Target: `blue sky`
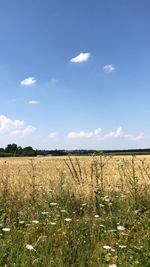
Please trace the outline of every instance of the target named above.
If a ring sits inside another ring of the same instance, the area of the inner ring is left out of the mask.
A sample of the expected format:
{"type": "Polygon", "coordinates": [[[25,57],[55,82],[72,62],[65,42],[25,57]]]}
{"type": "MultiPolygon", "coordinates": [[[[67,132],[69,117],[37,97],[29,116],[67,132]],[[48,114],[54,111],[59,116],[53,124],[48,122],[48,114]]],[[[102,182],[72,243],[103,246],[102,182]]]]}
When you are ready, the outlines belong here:
{"type": "Polygon", "coordinates": [[[0,148],[12,142],[23,146],[30,145],[35,148],[58,149],[107,149],[140,148],[150,147],[150,107],[149,103],[150,95],[150,18],[149,14],[150,0],[78,0],[74,1],[66,0],[1,0],[0,5],[0,137],[0,148]]]}

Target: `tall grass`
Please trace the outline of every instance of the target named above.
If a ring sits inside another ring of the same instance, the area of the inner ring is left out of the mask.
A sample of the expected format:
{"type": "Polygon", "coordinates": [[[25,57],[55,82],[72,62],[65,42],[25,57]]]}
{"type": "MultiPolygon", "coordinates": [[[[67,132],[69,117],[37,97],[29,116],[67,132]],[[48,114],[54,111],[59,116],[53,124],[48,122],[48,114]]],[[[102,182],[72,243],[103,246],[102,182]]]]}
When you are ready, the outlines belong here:
{"type": "MultiPolygon", "coordinates": [[[[42,165],[35,160],[31,160],[26,164],[22,160],[22,169],[17,166],[17,162],[3,162],[0,166],[1,170],[0,181],[0,266],[4,266],[27,267],[32,266],[43,267],[100,267],[111,266],[124,267],[131,266],[150,267],[149,239],[150,235],[149,228],[150,185],[149,180],[149,163],[143,159],[139,161],[136,157],[128,158],[116,159],[101,155],[98,157],[92,157],[88,166],[83,164],[81,158],[70,158],[61,159],[64,163],[61,168],[56,168],[54,174],[53,169],[49,169],[47,165],[42,165]],[[21,173],[24,172],[24,180],[21,173]],[[114,178],[117,173],[118,179],[114,178]]],[[[41,161],[45,164],[45,159],[41,161]]]]}

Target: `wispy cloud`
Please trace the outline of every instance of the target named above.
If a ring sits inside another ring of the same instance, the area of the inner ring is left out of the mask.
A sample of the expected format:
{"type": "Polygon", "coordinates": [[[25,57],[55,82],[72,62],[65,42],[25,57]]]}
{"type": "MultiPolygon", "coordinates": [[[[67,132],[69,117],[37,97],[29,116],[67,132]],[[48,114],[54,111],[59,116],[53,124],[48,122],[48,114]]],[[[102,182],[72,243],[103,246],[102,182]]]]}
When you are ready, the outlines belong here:
{"type": "Polygon", "coordinates": [[[57,135],[55,132],[52,132],[48,134],[48,138],[51,139],[55,139],[57,135]]]}
{"type": "Polygon", "coordinates": [[[136,140],[144,139],[145,138],[145,134],[143,133],[141,133],[136,136],[136,140]]]}
{"type": "Polygon", "coordinates": [[[96,130],[88,132],[84,131],[76,132],[69,132],[67,136],[68,138],[72,139],[85,138],[89,138],[96,137],[100,136],[102,130],[100,129],[102,128],[97,128],[96,130]]]}
{"type": "Polygon", "coordinates": [[[116,130],[108,132],[109,133],[103,133],[102,129],[100,128],[98,128],[93,131],[72,131],[67,134],[67,138],[72,139],[88,139],[96,137],[98,137],[98,140],[105,140],[113,138],[117,139],[118,138],[122,138],[132,140],[132,141],[141,140],[145,138],[145,134],[144,133],[134,134],[127,133],[121,128],[123,127],[118,127],[116,130]]]}
{"type": "Polygon", "coordinates": [[[28,86],[35,85],[37,81],[35,77],[30,77],[26,78],[19,83],[24,86],[28,86]]]}
{"type": "Polygon", "coordinates": [[[32,105],[35,105],[39,103],[37,100],[30,100],[28,103],[32,105]]]}
{"type": "Polygon", "coordinates": [[[124,132],[122,128],[123,127],[120,127],[115,130],[117,131],[112,131],[107,134],[106,133],[106,137],[119,137],[124,136],[124,132]]]}
{"type": "Polygon", "coordinates": [[[105,133],[105,138],[117,138],[121,137],[135,141],[137,140],[141,140],[145,138],[145,134],[143,132],[138,134],[126,133],[123,131],[122,127],[117,128],[115,131],[108,132],[110,133],[106,134],[105,133]]]}
{"type": "Polygon", "coordinates": [[[135,141],[144,139],[146,137],[144,133],[143,132],[135,135],[131,134],[126,134],[125,137],[127,138],[131,138],[129,139],[135,140],[135,141]]]}
{"type": "Polygon", "coordinates": [[[115,67],[111,64],[107,64],[109,65],[105,65],[103,68],[106,73],[110,73],[115,70],[115,67]]]}
{"type": "Polygon", "coordinates": [[[70,59],[70,62],[75,63],[80,63],[88,61],[89,57],[90,59],[91,54],[89,52],[87,53],[81,53],[78,55],[70,59]]]}
{"type": "Polygon", "coordinates": [[[13,135],[26,136],[32,133],[36,130],[36,128],[30,125],[26,125],[24,121],[22,120],[14,120],[4,115],[0,115],[0,135],[6,134],[11,135],[13,135]]]}

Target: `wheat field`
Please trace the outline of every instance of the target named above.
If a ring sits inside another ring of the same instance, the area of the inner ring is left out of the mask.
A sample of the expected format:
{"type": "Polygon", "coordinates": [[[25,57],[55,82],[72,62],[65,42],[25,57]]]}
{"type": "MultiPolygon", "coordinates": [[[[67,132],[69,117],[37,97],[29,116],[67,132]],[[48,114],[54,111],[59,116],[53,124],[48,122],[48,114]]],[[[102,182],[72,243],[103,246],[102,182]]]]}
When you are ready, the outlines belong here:
{"type": "MultiPolygon", "coordinates": [[[[104,156],[100,157],[96,156],[85,156],[71,157],[71,161],[70,161],[68,157],[48,157],[26,158],[0,158],[0,178],[1,184],[6,177],[9,181],[9,188],[12,193],[16,191],[23,190],[23,195],[26,196],[30,193],[30,185],[33,179],[35,183],[38,190],[57,190],[62,176],[64,176],[65,183],[64,186],[68,186],[68,189],[72,190],[78,194],[82,190],[83,192],[82,197],[88,197],[93,188],[97,187],[95,178],[97,170],[99,177],[103,171],[103,175],[104,185],[106,190],[120,190],[120,187],[124,187],[124,190],[128,190],[128,180],[130,177],[132,169],[131,163],[132,159],[132,156],[104,156]],[[68,167],[69,164],[73,172],[73,175],[68,167]],[[71,162],[75,168],[76,169],[72,168],[71,162]],[[93,172],[93,178],[92,175],[92,170],[93,172]],[[90,168],[93,167],[93,170],[90,168]],[[78,178],[75,176],[79,176],[78,178]]],[[[136,156],[135,162],[137,175],[138,175],[138,182],[142,185],[150,185],[150,156],[136,156]]]]}

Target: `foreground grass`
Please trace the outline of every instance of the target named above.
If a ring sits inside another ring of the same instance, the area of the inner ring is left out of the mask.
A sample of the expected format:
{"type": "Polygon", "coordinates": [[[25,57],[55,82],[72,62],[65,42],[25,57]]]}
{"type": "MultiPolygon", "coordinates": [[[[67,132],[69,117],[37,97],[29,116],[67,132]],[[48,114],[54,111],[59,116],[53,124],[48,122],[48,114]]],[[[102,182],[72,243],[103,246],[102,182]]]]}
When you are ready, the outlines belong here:
{"type": "Polygon", "coordinates": [[[58,173],[59,178],[55,188],[49,188],[42,186],[37,186],[36,181],[36,171],[33,164],[29,174],[31,179],[30,188],[28,195],[24,195],[25,188],[21,186],[16,190],[11,188],[9,183],[10,179],[10,174],[2,169],[0,199],[0,266],[30,267],[28,266],[47,267],[97,267],[114,266],[127,267],[131,266],[150,267],[150,257],[149,248],[150,244],[149,219],[150,194],[148,182],[141,184],[140,179],[146,175],[148,179],[148,165],[136,165],[136,158],[133,158],[129,161],[123,161],[119,170],[120,176],[120,185],[116,188],[106,187],[105,180],[105,167],[107,171],[108,166],[104,164],[109,160],[101,156],[92,161],[90,174],[84,176],[85,172],[80,165],[80,161],[76,160],[68,159],[66,165],[70,173],[70,182],[66,181],[65,172],[58,173]],[[89,176],[91,183],[86,184],[89,176]],[[85,196],[85,191],[88,192],[88,197],[85,196]],[[72,179],[75,185],[71,184],[72,179]]]}

